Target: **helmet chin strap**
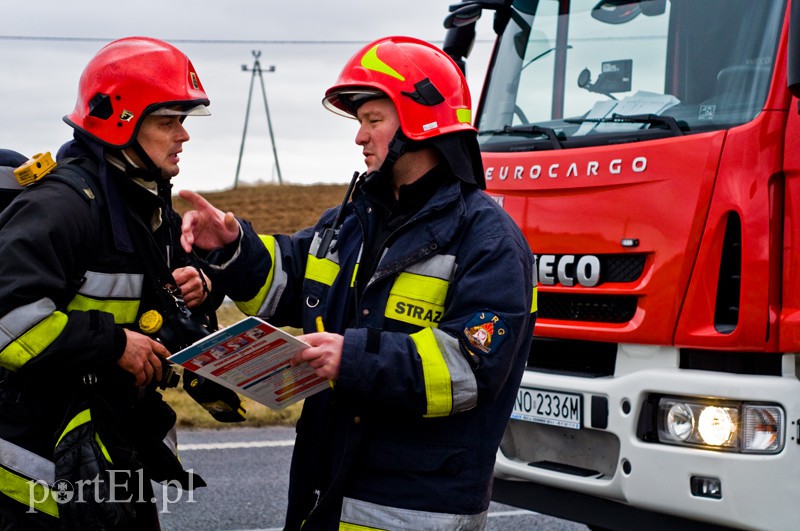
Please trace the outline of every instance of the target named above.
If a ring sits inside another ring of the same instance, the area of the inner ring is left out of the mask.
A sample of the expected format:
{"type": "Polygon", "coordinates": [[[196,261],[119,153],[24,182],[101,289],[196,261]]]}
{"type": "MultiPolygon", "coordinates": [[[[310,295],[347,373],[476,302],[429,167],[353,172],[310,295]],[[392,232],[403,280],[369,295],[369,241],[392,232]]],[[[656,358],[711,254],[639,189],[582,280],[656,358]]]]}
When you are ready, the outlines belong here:
{"type": "Polygon", "coordinates": [[[391,175],[394,165],[401,156],[407,152],[413,150],[412,141],[398,128],[389,144],[388,151],[384,161],[378,171],[379,172],[384,175],[391,175]]]}
{"type": "Polygon", "coordinates": [[[172,206],[171,191],[173,186],[170,178],[163,178],[160,170],[141,146],[138,141],[134,141],[131,145],[140,160],[146,167],[140,169],[133,160],[123,152],[123,156],[128,166],[126,173],[131,179],[140,179],[145,181],[157,183],[156,194],[169,205],[172,206]]]}
{"type": "Polygon", "coordinates": [[[137,167],[132,161],[128,160],[130,167],[127,174],[132,178],[137,178],[149,181],[160,182],[162,180],[161,170],[152,160],[141,146],[137,140],[134,140],[130,147],[133,149],[141,162],[145,167],[143,168],[137,167]]]}

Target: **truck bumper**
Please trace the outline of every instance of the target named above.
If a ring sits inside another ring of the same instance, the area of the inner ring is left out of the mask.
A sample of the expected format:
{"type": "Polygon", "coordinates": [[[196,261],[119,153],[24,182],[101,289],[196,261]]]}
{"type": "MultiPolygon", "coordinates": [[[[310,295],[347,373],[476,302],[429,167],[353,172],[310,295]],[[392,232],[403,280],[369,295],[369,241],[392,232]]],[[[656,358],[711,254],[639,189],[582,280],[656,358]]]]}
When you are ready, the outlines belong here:
{"type": "Polygon", "coordinates": [[[795,373],[795,355],[784,355],[784,375],[762,376],[679,369],[676,348],[620,344],[615,373],[612,377],[584,378],[561,374],[526,371],[521,386],[582,396],[582,425],[577,429],[512,419],[501,443],[495,467],[495,501],[587,524],[615,529],[643,529],[643,521],[657,529],[676,527],[658,524],[664,518],[683,523],[694,520],[703,529],[721,528],[786,530],[796,529],[800,514],[800,447],[798,427],[800,420],[800,382],[795,373]],[[748,454],[678,446],[642,440],[636,435],[642,415],[649,414],[645,405],[651,394],[771,403],[779,405],[785,411],[784,446],[778,454],[748,454]],[[716,499],[691,493],[692,477],[719,479],[722,495],[716,499]],[[605,404],[600,415],[592,409],[598,404],[605,404]]]}
{"type": "Polygon", "coordinates": [[[674,516],[646,511],[617,502],[525,481],[497,479],[494,480],[492,499],[496,502],[582,523],[589,526],[622,531],[640,531],[644,529],[662,530],[673,529],[684,531],[728,531],[732,528],[684,519],[674,516]]]}

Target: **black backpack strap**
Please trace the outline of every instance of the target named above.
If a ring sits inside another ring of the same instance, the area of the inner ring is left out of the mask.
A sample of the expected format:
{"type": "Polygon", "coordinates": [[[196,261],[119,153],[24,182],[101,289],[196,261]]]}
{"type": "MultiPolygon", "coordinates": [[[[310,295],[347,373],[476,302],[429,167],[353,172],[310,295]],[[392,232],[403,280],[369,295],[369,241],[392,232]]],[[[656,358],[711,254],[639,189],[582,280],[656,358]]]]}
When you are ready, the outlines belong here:
{"type": "Polygon", "coordinates": [[[97,185],[94,177],[97,171],[97,165],[92,161],[85,158],[76,158],[72,159],[66,159],[60,163],[54,170],[45,177],[45,180],[56,180],[64,183],[68,185],[90,204],[94,218],[99,221],[102,215],[102,211],[105,205],[104,198],[97,185]]]}

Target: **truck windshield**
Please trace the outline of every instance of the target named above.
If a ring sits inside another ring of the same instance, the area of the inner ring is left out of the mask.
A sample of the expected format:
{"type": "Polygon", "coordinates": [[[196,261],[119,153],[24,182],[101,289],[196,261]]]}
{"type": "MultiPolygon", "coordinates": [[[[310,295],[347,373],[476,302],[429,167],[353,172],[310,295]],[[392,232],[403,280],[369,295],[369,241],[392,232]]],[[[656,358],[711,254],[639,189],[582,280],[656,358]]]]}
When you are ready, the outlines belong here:
{"type": "Polygon", "coordinates": [[[762,110],[770,84],[785,2],[750,0],[515,0],[495,52],[477,120],[483,150],[520,149],[519,142],[530,144],[530,150],[604,143],[663,135],[674,135],[728,128],[752,120],[762,110]]]}

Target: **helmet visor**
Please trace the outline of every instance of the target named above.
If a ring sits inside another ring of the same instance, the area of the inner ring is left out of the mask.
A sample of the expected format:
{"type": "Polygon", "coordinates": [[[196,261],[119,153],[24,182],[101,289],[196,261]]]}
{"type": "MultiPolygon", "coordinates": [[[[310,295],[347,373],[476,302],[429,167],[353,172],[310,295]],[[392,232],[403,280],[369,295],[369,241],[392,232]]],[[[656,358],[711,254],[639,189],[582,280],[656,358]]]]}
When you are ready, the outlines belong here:
{"type": "Polygon", "coordinates": [[[368,101],[388,97],[388,95],[381,91],[366,89],[344,89],[327,95],[322,102],[325,108],[336,114],[350,118],[356,117],[357,111],[360,106],[368,101]]]}
{"type": "Polygon", "coordinates": [[[196,105],[175,105],[160,107],[149,113],[150,115],[169,116],[207,116],[211,115],[207,105],[201,104],[196,105]]]}

